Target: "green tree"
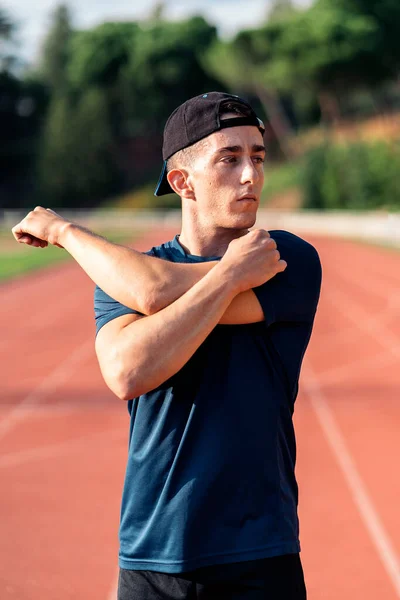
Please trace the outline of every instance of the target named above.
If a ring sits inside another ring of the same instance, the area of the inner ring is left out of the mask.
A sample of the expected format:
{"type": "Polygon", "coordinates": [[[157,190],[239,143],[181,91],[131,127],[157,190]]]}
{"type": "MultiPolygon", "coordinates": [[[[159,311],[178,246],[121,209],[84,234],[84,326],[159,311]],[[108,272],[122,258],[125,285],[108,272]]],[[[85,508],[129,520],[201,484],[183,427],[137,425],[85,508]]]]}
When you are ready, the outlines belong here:
{"type": "Polygon", "coordinates": [[[39,69],[42,77],[52,90],[56,90],[59,93],[68,89],[68,79],[67,68],[69,57],[69,47],[73,33],[70,14],[68,7],[64,4],[59,4],[52,14],[51,25],[44,42],[39,69]]]}
{"type": "Polygon", "coordinates": [[[66,95],[55,95],[51,102],[43,138],[40,166],[41,190],[47,200],[55,206],[92,206],[112,191],[114,187],[116,173],[113,156],[113,142],[104,95],[100,89],[87,89],[80,99],[77,105],[73,106],[66,95]]]}
{"type": "Polygon", "coordinates": [[[159,22],[165,20],[165,12],[166,6],[165,1],[160,1],[155,4],[151,12],[149,19],[149,21],[154,21],[159,22]]]}
{"type": "Polygon", "coordinates": [[[98,203],[99,199],[107,197],[115,188],[116,171],[113,152],[113,137],[109,119],[107,102],[103,90],[96,88],[89,88],[81,98],[75,114],[74,125],[73,147],[71,154],[73,168],[75,192],[78,197],[84,200],[86,204],[91,205],[98,203]]]}
{"type": "Polygon", "coordinates": [[[0,71],[8,71],[13,59],[10,55],[8,50],[8,44],[11,40],[14,33],[15,27],[5,10],[3,10],[0,5],[0,71]]]}
{"type": "Polygon", "coordinates": [[[290,157],[292,152],[288,142],[291,132],[291,127],[279,99],[279,85],[272,77],[268,78],[268,71],[269,63],[276,54],[275,47],[284,27],[283,21],[278,21],[269,24],[261,29],[242,31],[232,40],[227,42],[220,40],[216,41],[203,56],[203,63],[208,70],[222,80],[229,89],[245,94],[258,96],[263,107],[268,120],[278,142],[283,155],[290,157]]]}
{"type": "Polygon", "coordinates": [[[376,26],[373,21],[366,16],[351,14],[329,0],[320,0],[307,11],[290,20],[280,36],[276,55],[270,63],[266,77],[275,81],[280,89],[287,89],[293,93],[306,89],[311,90],[319,100],[322,114],[328,122],[340,115],[339,102],[340,95],[359,87],[367,86],[381,78],[383,74],[377,59],[375,40],[378,34],[376,26]]]}
{"type": "Polygon", "coordinates": [[[139,27],[135,22],[106,22],[92,29],[76,32],[71,42],[71,51],[68,66],[68,72],[70,80],[75,89],[84,89],[91,86],[98,86],[103,87],[112,86],[117,80],[123,67],[128,63],[139,27]]]}
{"type": "Polygon", "coordinates": [[[277,21],[290,17],[296,10],[292,0],[273,0],[268,10],[267,14],[267,18],[268,22],[277,21]]]}
{"type": "Polygon", "coordinates": [[[40,195],[43,195],[48,203],[54,206],[68,206],[73,178],[73,168],[71,164],[71,156],[73,141],[72,133],[74,128],[73,113],[68,97],[62,94],[53,96],[50,103],[45,124],[39,162],[40,195]]]}
{"type": "Polygon", "coordinates": [[[128,120],[137,132],[160,132],[169,114],[181,103],[190,97],[215,88],[222,88],[221,83],[207,73],[201,62],[201,56],[216,38],[216,29],[210,25],[201,17],[195,17],[181,22],[161,22],[149,23],[146,29],[141,30],[135,39],[129,63],[124,70],[121,80],[124,86],[126,103],[125,109],[128,120]]]}
{"type": "Polygon", "coordinates": [[[88,89],[94,87],[102,90],[106,103],[114,138],[119,138],[124,130],[124,88],[121,84],[121,78],[124,68],[129,62],[135,43],[135,39],[139,31],[139,26],[133,22],[125,22],[117,23],[109,22],[92,29],[75,33],[71,43],[71,52],[68,67],[69,79],[71,83],[73,94],[78,97],[88,89]]]}

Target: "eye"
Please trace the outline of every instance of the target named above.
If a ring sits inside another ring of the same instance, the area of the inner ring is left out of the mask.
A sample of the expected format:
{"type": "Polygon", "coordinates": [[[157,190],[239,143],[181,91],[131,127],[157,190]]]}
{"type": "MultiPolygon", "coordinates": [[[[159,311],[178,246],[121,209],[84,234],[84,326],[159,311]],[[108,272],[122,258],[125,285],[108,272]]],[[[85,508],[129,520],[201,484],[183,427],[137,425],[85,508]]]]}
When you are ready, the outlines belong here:
{"type": "Polygon", "coordinates": [[[237,157],[235,156],[227,156],[222,159],[222,162],[232,164],[237,162],[237,157]]]}
{"type": "Polygon", "coordinates": [[[254,162],[256,162],[258,164],[263,164],[265,162],[265,158],[261,156],[256,156],[254,157],[253,158],[254,162]]]}

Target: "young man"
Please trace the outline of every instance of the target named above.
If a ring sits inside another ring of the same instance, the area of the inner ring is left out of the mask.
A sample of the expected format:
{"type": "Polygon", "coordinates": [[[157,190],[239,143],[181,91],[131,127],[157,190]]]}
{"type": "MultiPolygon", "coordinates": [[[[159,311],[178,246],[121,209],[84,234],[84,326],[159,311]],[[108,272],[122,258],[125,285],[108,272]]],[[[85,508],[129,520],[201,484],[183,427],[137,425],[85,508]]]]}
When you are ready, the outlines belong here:
{"type": "Polygon", "coordinates": [[[164,164],[156,194],[175,192],[182,198],[182,234],[143,255],[109,242],[39,206],[12,230],[17,240],[39,247],[52,243],[66,248],[96,283],[95,304],[97,330],[96,350],[104,379],[118,397],[127,400],[131,420],[129,452],[121,515],[119,600],[204,599],[305,600],[306,593],[299,553],[294,433],[292,419],[302,359],[310,337],[319,296],[321,271],[317,253],[311,245],[288,232],[253,230],[264,179],[263,125],[248,103],[235,96],[214,92],[188,100],[173,112],[165,126],[163,152],[164,164]]]}

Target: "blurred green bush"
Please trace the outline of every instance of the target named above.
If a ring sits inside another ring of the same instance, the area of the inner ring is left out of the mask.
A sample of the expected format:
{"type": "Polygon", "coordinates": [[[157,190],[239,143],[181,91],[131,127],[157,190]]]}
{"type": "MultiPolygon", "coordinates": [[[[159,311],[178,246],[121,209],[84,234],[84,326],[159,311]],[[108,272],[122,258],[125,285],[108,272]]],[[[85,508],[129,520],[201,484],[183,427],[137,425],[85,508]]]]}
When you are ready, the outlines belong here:
{"type": "Polygon", "coordinates": [[[303,206],[307,208],[326,210],[339,209],[370,210],[377,209],[400,210],[400,141],[394,142],[375,141],[370,143],[361,142],[346,144],[335,144],[327,142],[308,151],[305,156],[304,169],[302,176],[302,184],[304,201],[303,206]]]}

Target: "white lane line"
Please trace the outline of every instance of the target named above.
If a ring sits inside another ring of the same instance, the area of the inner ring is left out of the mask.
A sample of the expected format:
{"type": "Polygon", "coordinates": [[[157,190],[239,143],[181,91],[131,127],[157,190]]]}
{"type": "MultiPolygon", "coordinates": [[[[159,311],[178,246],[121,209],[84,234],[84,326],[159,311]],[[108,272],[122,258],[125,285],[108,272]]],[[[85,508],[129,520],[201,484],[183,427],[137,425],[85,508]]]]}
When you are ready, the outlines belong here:
{"type": "Polygon", "coordinates": [[[396,592],[396,596],[400,599],[400,562],[392,543],[363,482],[342,434],[314,373],[308,362],[303,372],[304,374],[303,385],[308,395],[321,427],[347,483],[360,515],[396,592]]]}
{"type": "Polygon", "coordinates": [[[15,424],[30,414],[30,409],[32,409],[57,389],[71,376],[78,366],[90,357],[93,352],[93,340],[89,340],[77,348],[41,382],[39,386],[33,390],[0,421],[0,439],[2,439],[15,424]]]}
{"type": "Polygon", "coordinates": [[[126,438],[126,432],[119,429],[114,429],[110,431],[103,431],[85,435],[62,442],[41,447],[5,454],[0,457],[0,468],[12,467],[29,462],[51,458],[73,451],[80,450],[82,444],[86,447],[91,443],[97,440],[101,440],[106,436],[107,442],[112,440],[114,442],[120,438],[126,438]]]}
{"type": "MultiPolygon", "coordinates": [[[[331,383],[336,383],[340,380],[345,380],[348,376],[353,374],[354,368],[361,367],[370,368],[381,366],[386,366],[393,363],[397,363],[400,357],[400,338],[391,331],[385,323],[388,318],[394,316],[396,310],[400,308],[399,297],[391,298],[388,302],[387,308],[379,313],[379,317],[371,317],[360,305],[353,302],[348,294],[334,290],[330,290],[325,296],[325,300],[333,305],[335,309],[341,312],[344,317],[354,325],[359,330],[374,338],[379,345],[383,346],[384,352],[379,352],[374,356],[366,358],[358,358],[343,365],[327,369],[319,373],[318,376],[322,386],[331,383]]],[[[334,343],[344,329],[340,329],[337,336],[333,336],[334,343]]],[[[351,329],[353,334],[355,329],[351,329]]]]}
{"type": "MultiPolygon", "coordinates": [[[[44,404],[40,405],[35,405],[34,412],[30,406],[23,407],[19,407],[20,411],[29,413],[29,417],[43,418],[75,413],[76,412],[86,412],[93,413],[106,410],[114,410],[115,406],[122,402],[111,394],[107,394],[106,388],[101,396],[102,391],[97,392],[92,390],[88,393],[87,397],[83,398],[86,392],[82,391],[82,397],[82,401],[74,399],[70,401],[66,400],[59,401],[57,398],[57,403],[44,404]],[[93,396],[97,399],[93,402],[93,396]],[[90,403],[87,398],[91,399],[90,403]]],[[[3,403],[0,408],[0,423],[3,415],[8,415],[9,411],[16,407],[11,403],[9,404],[3,403]]]]}
{"type": "Polygon", "coordinates": [[[107,600],[117,600],[118,589],[119,569],[118,567],[118,569],[109,593],[107,597],[107,600]]]}

